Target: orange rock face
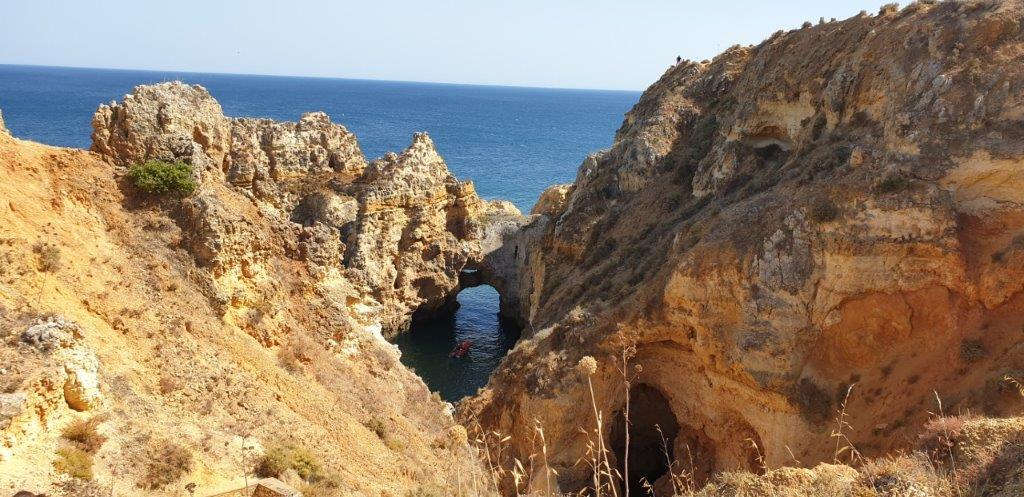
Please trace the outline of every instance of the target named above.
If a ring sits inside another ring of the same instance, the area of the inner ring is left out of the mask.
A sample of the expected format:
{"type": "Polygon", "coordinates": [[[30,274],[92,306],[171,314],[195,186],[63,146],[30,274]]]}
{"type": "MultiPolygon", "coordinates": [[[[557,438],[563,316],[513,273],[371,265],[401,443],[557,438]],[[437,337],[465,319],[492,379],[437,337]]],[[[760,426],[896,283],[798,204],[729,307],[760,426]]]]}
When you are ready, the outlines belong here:
{"type": "MultiPolygon", "coordinates": [[[[1024,178],[1024,50],[1022,6],[1017,1],[923,4],[775,34],[757,47],[733,47],[710,62],[684,62],[669,69],[627,116],[611,149],[585,160],[561,210],[540,215],[514,269],[506,270],[507,292],[529,322],[528,338],[513,351],[482,394],[462,405],[464,420],[513,436],[511,456],[524,460],[533,452],[535,421],[543,426],[561,491],[575,491],[590,482],[590,471],[575,463],[584,452],[594,421],[588,384],[570,372],[582,355],[596,356],[600,368],[591,378],[609,446],[616,445],[615,421],[624,409],[627,389],[620,371],[622,350],[629,350],[630,386],[647,401],[630,408],[667,413],[679,427],[667,441],[673,461],[699,460],[703,473],[758,466],[759,454],[770,467],[833,461],[835,417],[846,399],[849,440],[866,456],[911,446],[939,395],[947,412],[962,410],[997,415],[1016,411],[1022,402],[1001,378],[1024,368],[1020,345],[1024,339],[1024,178]]],[[[634,438],[633,454],[660,449],[658,440],[634,438]]],[[[633,473],[654,478],[657,488],[668,488],[663,470],[633,473]]],[[[611,464],[622,466],[625,453],[613,451],[611,464]]]]}

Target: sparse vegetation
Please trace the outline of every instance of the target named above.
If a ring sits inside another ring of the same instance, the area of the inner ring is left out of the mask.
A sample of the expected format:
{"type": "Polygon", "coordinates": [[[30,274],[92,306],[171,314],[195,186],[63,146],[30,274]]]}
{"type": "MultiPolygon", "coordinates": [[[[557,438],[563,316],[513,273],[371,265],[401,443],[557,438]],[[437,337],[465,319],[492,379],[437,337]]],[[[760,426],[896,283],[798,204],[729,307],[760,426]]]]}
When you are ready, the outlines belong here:
{"type": "Polygon", "coordinates": [[[329,478],[318,481],[301,485],[299,489],[303,497],[334,497],[338,495],[346,495],[339,490],[341,486],[334,478],[329,478]]]}
{"type": "Polygon", "coordinates": [[[95,454],[102,446],[106,440],[106,437],[98,432],[98,427],[103,419],[94,417],[95,418],[77,420],[72,422],[63,429],[61,433],[61,437],[72,444],[73,446],[90,454],[95,454]]]}
{"type": "Polygon", "coordinates": [[[159,390],[162,395],[168,395],[181,389],[183,387],[181,380],[173,376],[167,375],[162,375],[159,381],[159,390]]]}
{"type": "Polygon", "coordinates": [[[128,176],[135,186],[146,193],[160,195],[172,193],[187,196],[194,192],[198,185],[191,176],[192,170],[191,166],[181,161],[171,163],[157,160],[152,160],[141,164],[132,166],[129,171],[128,176]]]}
{"type": "Polygon", "coordinates": [[[318,459],[306,449],[292,445],[277,445],[269,448],[257,463],[253,473],[261,477],[277,477],[289,469],[293,470],[304,480],[308,482],[315,482],[324,480],[326,476],[318,459]]]}
{"type": "Polygon", "coordinates": [[[316,362],[324,353],[323,348],[312,339],[302,334],[296,334],[283,346],[277,351],[277,357],[280,365],[291,373],[297,373],[303,371],[303,364],[310,364],[316,362]]]}
{"type": "Polygon", "coordinates": [[[839,215],[839,209],[832,201],[826,198],[820,198],[811,206],[810,213],[810,218],[814,221],[820,223],[826,223],[831,222],[837,219],[839,215]]]}
{"type": "Polygon", "coordinates": [[[89,480],[93,479],[93,458],[91,454],[80,448],[73,446],[60,447],[57,451],[57,458],[53,465],[59,472],[78,479],[89,480]]]}
{"type": "Polygon", "coordinates": [[[61,257],[61,252],[59,247],[49,242],[39,241],[33,245],[33,251],[36,255],[37,259],[37,266],[40,271],[47,272],[55,272],[60,269],[61,257]]]}
{"type": "Polygon", "coordinates": [[[898,174],[890,174],[877,184],[875,188],[876,192],[883,194],[897,193],[905,190],[910,187],[910,180],[903,176],[898,174]]]}
{"type": "Polygon", "coordinates": [[[279,349],[277,355],[279,365],[289,372],[294,374],[302,371],[302,364],[301,362],[290,347],[285,346],[279,349]]]}
{"type": "Polygon", "coordinates": [[[145,474],[140,482],[140,486],[147,489],[159,489],[176,482],[191,471],[193,463],[193,457],[191,452],[183,446],[168,440],[151,440],[145,454],[145,474]]]}
{"type": "Polygon", "coordinates": [[[442,497],[446,494],[443,489],[433,485],[420,485],[415,489],[408,491],[405,495],[405,497],[442,497]]]}
{"type": "Polygon", "coordinates": [[[366,421],[365,426],[373,432],[380,438],[382,439],[386,438],[388,433],[387,426],[384,420],[376,416],[372,416],[369,420],[366,421]]]}

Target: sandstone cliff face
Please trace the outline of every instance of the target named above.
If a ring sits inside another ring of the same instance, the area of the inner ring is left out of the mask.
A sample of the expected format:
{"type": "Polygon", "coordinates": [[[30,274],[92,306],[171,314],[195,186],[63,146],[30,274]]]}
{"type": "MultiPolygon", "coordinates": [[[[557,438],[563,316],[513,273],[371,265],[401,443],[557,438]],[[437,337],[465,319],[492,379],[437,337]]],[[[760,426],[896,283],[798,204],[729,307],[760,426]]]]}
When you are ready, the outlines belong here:
{"type": "Polygon", "coordinates": [[[296,123],[224,118],[218,103],[201,87],[167,83],[140,87],[120,103],[101,107],[94,118],[94,153],[48,147],[0,135],[0,199],[0,377],[0,492],[29,490],[53,492],[71,481],[55,467],[65,426],[94,419],[107,440],[96,452],[93,467],[100,486],[114,484],[118,495],[178,495],[182,484],[196,482],[199,496],[238,487],[261,454],[278,444],[306,448],[330,477],[327,491],[343,495],[403,495],[409,492],[435,492],[456,474],[468,477],[479,470],[444,403],[398,361],[398,350],[382,338],[405,328],[415,312],[436,313],[457,290],[462,267],[477,259],[488,213],[503,206],[478,199],[471,184],[454,179],[426,135],[417,135],[408,150],[367,164],[353,135],[321,114],[306,114],[296,123]],[[191,164],[200,187],[188,198],[153,199],[138,192],[124,176],[125,167],[151,159],[181,160],[191,164]],[[152,488],[147,479],[151,445],[167,438],[193,455],[193,465],[177,482],[152,488]],[[47,347],[54,324],[63,323],[73,340],[55,339],[59,347],[47,347]]]}
{"type": "MultiPolygon", "coordinates": [[[[562,491],[574,491],[589,483],[590,473],[574,462],[586,451],[586,438],[576,427],[593,425],[587,384],[572,372],[582,355],[596,356],[600,366],[592,378],[614,460],[623,458],[619,416],[627,394],[619,367],[624,349],[642,371],[632,373],[633,412],[650,414],[634,421],[634,453],[659,450],[648,424],[672,425],[670,453],[679,462],[693,455],[699,480],[721,470],[758,467],[755,442],[769,467],[832,461],[834,417],[849,388],[850,440],[867,456],[910,445],[940,395],[947,409],[998,414],[1020,407],[1018,395],[1008,392],[1000,378],[1024,367],[1020,346],[1024,324],[1024,188],[1022,23],[1024,11],[1017,1],[927,3],[776,34],[756,47],[733,47],[710,62],[684,62],[667,70],[626,117],[611,148],[584,161],[565,202],[542,202],[532,223],[504,238],[520,242],[512,259],[504,246],[484,260],[504,269],[507,299],[517,303],[531,330],[493,376],[487,392],[463,405],[464,418],[513,436],[517,443],[510,456],[526,460],[536,418],[542,424],[562,491]]],[[[658,478],[657,489],[669,484],[655,466],[643,469],[638,461],[633,474],[658,478]]]]}
{"type": "Polygon", "coordinates": [[[131,165],[151,159],[183,160],[193,165],[202,179],[200,191],[184,204],[183,214],[190,233],[189,247],[199,263],[212,267],[214,299],[236,320],[273,304],[273,296],[281,292],[269,260],[282,254],[313,265],[320,290],[336,293],[328,298],[353,326],[375,329],[389,336],[405,329],[416,311],[428,314],[442,310],[457,290],[460,271],[479,251],[479,218],[490,208],[476,195],[471,183],[455,180],[425,133],[414,137],[413,144],[401,154],[389,154],[368,166],[354,135],[322,113],[307,113],[296,123],[277,123],[267,119],[225,118],[219,105],[203,87],[167,83],[139,87],[121,103],[101,107],[94,119],[93,149],[116,164],[131,165]]]}

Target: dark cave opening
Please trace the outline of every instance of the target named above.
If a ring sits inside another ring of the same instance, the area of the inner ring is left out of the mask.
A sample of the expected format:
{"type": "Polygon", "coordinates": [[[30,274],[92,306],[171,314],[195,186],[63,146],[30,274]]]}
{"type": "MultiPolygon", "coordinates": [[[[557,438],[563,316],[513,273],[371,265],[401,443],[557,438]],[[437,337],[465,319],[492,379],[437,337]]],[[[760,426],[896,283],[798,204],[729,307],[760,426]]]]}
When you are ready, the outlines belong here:
{"type": "MultiPolygon", "coordinates": [[[[667,398],[657,389],[646,384],[637,384],[630,389],[630,420],[628,462],[629,478],[625,483],[633,495],[648,495],[649,491],[645,487],[645,481],[652,485],[668,474],[673,456],[673,448],[680,431],[680,425],[673,412],[667,398]]],[[[625,476],[626,448],[625,410],[616,413],[611,432],[611,448],[616,457],[619,473],[625,476]]]]}

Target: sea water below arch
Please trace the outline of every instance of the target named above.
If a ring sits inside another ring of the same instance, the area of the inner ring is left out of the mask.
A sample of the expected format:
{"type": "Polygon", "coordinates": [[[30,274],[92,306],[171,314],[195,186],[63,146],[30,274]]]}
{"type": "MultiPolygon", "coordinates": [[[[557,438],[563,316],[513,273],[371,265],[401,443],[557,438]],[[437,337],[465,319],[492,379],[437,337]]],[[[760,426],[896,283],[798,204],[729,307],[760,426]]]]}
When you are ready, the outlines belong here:
{"type": "Polygon", "coordinates": [[[431,390],[439,393],[444,400],[456,401],[466,396],[475,394],[480,387],[486,385],[490,375],[520,336],[520,329],[511,321],[499,316],[499,296],[496,290],[488,285],[462,290],[457,296],[460,306],[454,314],[434,320],[413,323],[410,330],[397,336],[394,341],[402,353],[401,362],[421,376],[431,390]],[[449,353],[460,343],[466,340],[474,342],[468,354],[460,358],[449,357],[449,353]]]}

